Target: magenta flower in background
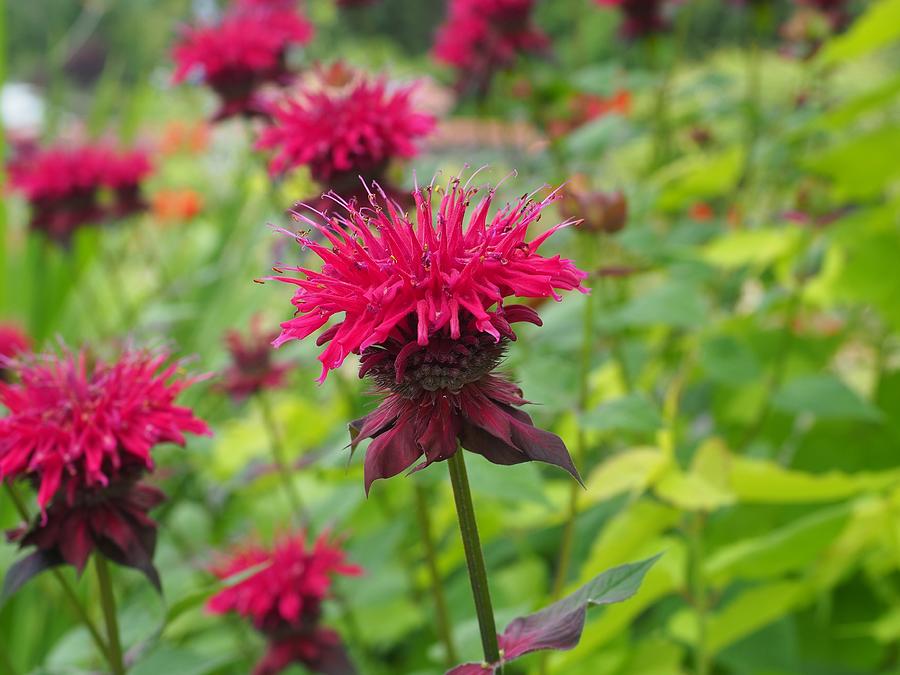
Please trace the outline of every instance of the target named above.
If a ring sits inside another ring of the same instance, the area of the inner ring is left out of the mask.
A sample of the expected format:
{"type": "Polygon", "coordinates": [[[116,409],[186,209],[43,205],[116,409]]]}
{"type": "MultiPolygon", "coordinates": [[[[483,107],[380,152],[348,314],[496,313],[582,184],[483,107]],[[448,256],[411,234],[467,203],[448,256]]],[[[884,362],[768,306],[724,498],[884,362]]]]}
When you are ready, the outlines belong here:
{"type": "Polygon", "coordinates": [[[457,69],[457,87],[459,91],[483,96],[487,91],[495,74],[512,66],[521,54],[545,51],[549,46],[549,38],[532,21],[533,0],[450,0],[447,17],[438,30],[433,51],[436,60],[457,69]]]}
{"type": "Polygon", "coordinates": [[[116,562],[143,570],[158,586],[158,578],[151,565],[157,527],[146,513],[164,498],[157,489],[139,483],[142,476],[153,469],[152,450],[161,443],[185,444],[185,433],[209,435],[209,427],[189,409],[174,404],[178,394],[195,380],[175,378],[179,364],[166,365],[167,354],[142,351],[127,351],[115,362],[94,361],[86,352],[38,355],[15,361],[14,369],[19,383],[0,383],[0,401],[9,413],[0,420],[0,480],[24,479],[35,485],[42,515],[13,537],[23,546],[37,546],[36,557],[19,562],[27,566],[69,563],[81,571],[94,548],[116,562]]]}
{"type": "Polygon", "coordinates": [[[351,425],[354,447],[365,438],[372,438],[365,460],[365,485],[400,473],[424,455],[416,470],[454,455],[459,444],[501,465],[537,460],[555,464],[579,477],[561,438],[533,426],[531,418],[517,407],[526,402],[517,386],[493,372],[502,358],[506,345],[517,337],[510,324],[523,321],[541,325],[536,312],[521,305],[503,305],[506,297],[552,297],[559,300],[558,290],[581,290],[585,275],[568,260],[541,256],[537,251],[550,235],[569,223],[560,223],[528,242],[527,232],[556,194],[538,202],[526,197],[489,217],[493,189],[467,214],[477,191],[453,179],[434,213],[431,186],[415,190],[416,214],[413,222],[386,198],[370,210],[346,203],[346,213],[322,225],[298,213],[297,217],[322,233],[330,247],[301,234],[296,238],[324,261],[320,273],[306,268],[285,268],[301,277],[280,276],[275,279],[298,286],[293,301],[298,316],[284,323],[276,345],[310,336],[337,314],[342,318],[318,336],[317,345],[327,345],[319,358],[323,366],[320,382],[352,353],[361,355],[360,376],[370,375],[386,397],[377,410],[351,425]]]}
{"type": "Polygon", "coordinates": [[[235,400],[240,401],[260,391],[283,387],[286,373],[291,369],[290,364],[273,364],[271,343],[278,333],[262,333],[258,317],[254,317],[250,325],[250,332],[245,336],[235,330],[228,331],[225,336],[225,342],[231,357],[231,365],[224,373],[219,387],[235,400]]]}
{"type": "Polygon", "coordinates": [[[31,341],[27,334],[16,324],[12,323],[0,323],[0,380],[5,379],[7,371],[12,364],[12,359],[20,355],[26,354],[31,348],[31,341]]]}
{"type": "Polygon", "coordinates": [[[621,13],[623,19],[620,30],[621,35],[627,39],[640,39],[656,33],[662,32],[668,29],[669,24],[663,14],[664,0],[594,0],[598,5],[608,7],[617,7],[621,13]]]}
{"type": "Polygon", "coordinates": [[[220,107],[213,117],[214,122],[235,116],[257,116],[266,114],[266,103],[260,98],[259,89],[266,84],[284,85],[293,78],[287,64],[287,52],[290,46],[307,44],[313,34],[312,24],[285,3],[242,2],[217,24],[186,28],[173,53],[176,64],[173,81],[179,84],[195,73],[220,97],[220,107]]]}
{"type": "Polygon", "coordinates": [[[30,224],[33,229],[43,231],[47,236],[63,245],[67,245],[77,228],[111,218],[120,218],[142,209],[144,205],[140,195],[141,183],[152,170],[148,156],[140,150],[117,150],[104,144],[68,147],[57,145],[30,152],[26,158],[13,160],[9,166],[10,184],[30,202],[32,211],[30,224]],[[109,207],[103,204],[102,193],[105,189],[112,192],[109,207]]]}
{"type": "MultiPolygon", "coordinates": [[[[435,120],[432,116],[415,110],[412,100],[414,86],[391,87],[385,78],[371,78],[338,68],[346,80],[338,86],[312,87],[272,108],[272,124],[263,130],[257,147],[274,151],[269,167],[273,174],[279,174],[300,166],[307,166],[314,180],[346,199],[367,196],[360,179],[387,183],[385,174],[391,160],[413,158],[418,152],[416,141],[434,129],[435,120]]],[[[334,66],[325,75],[335,70],[334,66]]]]}
{"type": "Polygon", "coordinates": [[[131,150],[111,155],[103,170],[104,175],[103,182],[113,193],[113,200],[109,210],[114,217],[126,217],[144,211],[148,206],[141,193],[141,183],[152,173],[153,167],[147,153],[141,150],[131,150]]]}
{"type": "Polygon", "coordinates": [[[324,535],[319,537],[311,548],[306,544],[304,534],[283,538],[271,549],[255,545],[241,547],[212,567],[212,572],[222,580],[258,567],[250,576],[220,591],[207,602],[207,610],[215,614],[234,612],[249,620],[269,641],[267,652],[254,669],[254,675],[275,675],[294,663],[302,664],[313,671],[333,675],[348,675],[355,672],[337,633],[320,625],[323,603],[330,597],[333,580],[336,575],[355,576],[362,574],[361,568],[347,563],[340,547],[324,535]]]}

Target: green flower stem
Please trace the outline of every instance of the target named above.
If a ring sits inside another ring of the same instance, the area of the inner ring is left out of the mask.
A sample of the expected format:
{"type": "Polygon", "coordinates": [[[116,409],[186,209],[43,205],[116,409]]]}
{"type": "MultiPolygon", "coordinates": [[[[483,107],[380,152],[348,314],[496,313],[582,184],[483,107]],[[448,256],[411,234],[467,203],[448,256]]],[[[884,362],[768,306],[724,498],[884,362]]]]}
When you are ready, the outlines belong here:
{"type": "MultiPolygon", "coordinates": [[[[683,55],[693,12],[694,3],[688,0],[681,9],[677,17],[672,54],[665,66],[660,84],[657,90],[654,108],[654,141],[651,168],[657,168],[669,158],[670,150],[669,102],[675,73],[683,55]]],[[[661,66],[664,59],[658,35],[653,35],[646,39],[650,62],[657,67],[661,66]]]]}
{"type": "Polygon", "coordinates": [[[762,85],[761,60],[762,56],[761,40],[768,33],[771,22],[771,9],[766,2],[753,7],[752,25],[748,27],[749,39],[746,55],[746,95],[745,107],[746,113],[745,148],[744,161],[740,178],[737,184],[738,188],[745,186],[753,174],[757,142],[760,136],[762,117],[761,97],[762,85]]]}
{"type": "Polygon", "coordinates": [[[291,473],[291,468],[285,457],[284,444],[271,408],[268,397],[261,391],[255,395],[269,438],[269,444],[273,459],[294,516],[304,528],[310,521],[309,514],[292,480],[291,473]]]}
{"type": "Polygon", "coordinates": [[[19,675],[19,671],[15,667],[10,657],[7,652],[4,644],[0,642],[0,671],[9,673],[9,675],[19,675]]]}
{"type": "Polygon", "coordinates": [[[790,356],[794,347],[795,337],[793,326],[802,305],[803,285],[801,284],[789,297],[785,311],[783,331],[775,357],[774,364],[766,383],[763,401],[759,412],[739,442],[738,448],[742,449],[747,447],[758,435],[764,427],[771,413],[771,401],[783,382],[790,356]]]}
{"type": "Polygon", "coordinates": [[[485,662],[493,664],[499,662],[500,656],[497,635],[485,565],[479,537],[462,447],[448,460],[449,469],[461,535],[465,552],[471,586],[480,630],[485,662]]]}
{"type": "Polygon", "coordinates": [[[697,626],[697,632],[694,647],[694,665],[696,675],[710,675],[710,656],[708,650],[708,632],[707,609],[708,605],[705,576],[703,567],[704,563],[703,532],[706,518],[705,513],[699,512],[690,516],[689,549],[690,561],[689,565],[690,585],[690,593],[696,616],[697,626]]]}
{"type": "Polygon", "coordinates": [[[432,532],[427,496],[424,489],[421,485],[415,484],[416,507],[421,537],[425,553],[425,558],[429,573],[431,590],[433,598],[438,634],[444,646],[445,658],[448,667],[453,667],[459,663],[453,639],[451,624],[437,561],[437,554],[432,532]]]}
{"type": "Polygon", "coordinates": [[[106,560],[100,553],[94,555],[95,567],[99,584],[101,599],[101,603],[107,635],[110,667],[114,675],[124,675],[125,671],[118,625],[116,607],[111,578],[106,560]]]}
{"type": "MultiPolygon", "coordinates": [[[[105,660],[110,663],[109,650],[99,631],[87,612],[74,589],[60,570],[55,567],[49,570],[57,580],[65,595],[79,619],[88,631],[93,641],[105,660]]],[[[20,516],[26,523],[30,522],[31,518],[23,501],[10,482],[5,481],[4,485],[11,500],[20,516]]]]}

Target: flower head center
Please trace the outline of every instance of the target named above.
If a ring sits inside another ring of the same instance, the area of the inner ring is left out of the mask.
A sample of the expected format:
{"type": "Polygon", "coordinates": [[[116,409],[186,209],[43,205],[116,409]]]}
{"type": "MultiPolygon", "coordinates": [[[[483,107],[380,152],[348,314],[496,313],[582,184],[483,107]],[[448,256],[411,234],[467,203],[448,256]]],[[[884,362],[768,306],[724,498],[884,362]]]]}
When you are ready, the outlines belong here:
{"type": "Polygon", "coordinates": [[[419,345],[414,339],[404,344],[393,342],[367,349],[363,356],[363,373],[371,374],[378,384],[406,398],[416,398],[427,393],[441,392],[454,394],[458,393],[467,385],[478,381],[495,369],[504,356],[506,339],[496,342],[489,334],[463,334],[458,340],[441,335],[431,337],[427,345],[419,345]]]}

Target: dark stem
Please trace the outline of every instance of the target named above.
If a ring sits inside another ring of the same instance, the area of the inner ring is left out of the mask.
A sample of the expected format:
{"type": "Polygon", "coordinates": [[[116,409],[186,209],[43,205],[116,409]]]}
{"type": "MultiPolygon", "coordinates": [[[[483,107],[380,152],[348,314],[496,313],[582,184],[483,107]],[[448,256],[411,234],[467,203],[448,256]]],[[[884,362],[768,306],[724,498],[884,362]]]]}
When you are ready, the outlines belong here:
{"type": "Polygon", "coordinates": [[[490,664],[498,663],[500,659],[499,648],[486,571],[463,454],[463,450],[460,448],[449,458],[448,463],[462,541],[464,548],[476,612],[478,619],[485,661],[490,664]]]}
{"type": "MultiPolygon", "coordinates": [[[[78,597],[74,589],[60,570],[54,567],[49,570],[57,580],[76,614],[88,631],[93,641],[105,660],[110,661],[108,648],[99,631],[89,616],[86,609],[78,597]]],[[[4,483],[9,496],[21,518],[27,523],[32,521],[24,503],[10,482],[6,481],[4,483]]]]}
{"type": "Polygon", "coordinates": [[[109,649],[109,664],[114,675],[124,675],[125,671],[120,640],[115,601],[111,578],[106,560],[100,553],[94,555],[95,567],[100,588],[101,602],[106,630],[109,649]]]}
{"type": "Polygon", "coordinates": [[[424,489],[421,485],[416,484],[415,491],[418,521],[425,555],[426,564],[428,568],[437,624],[438,634],[444,646],[446,664],[451,668],[459,663],[453,639],[451,624],[437,561],[437,552],[433,537],[427,496],[424,489]]]}

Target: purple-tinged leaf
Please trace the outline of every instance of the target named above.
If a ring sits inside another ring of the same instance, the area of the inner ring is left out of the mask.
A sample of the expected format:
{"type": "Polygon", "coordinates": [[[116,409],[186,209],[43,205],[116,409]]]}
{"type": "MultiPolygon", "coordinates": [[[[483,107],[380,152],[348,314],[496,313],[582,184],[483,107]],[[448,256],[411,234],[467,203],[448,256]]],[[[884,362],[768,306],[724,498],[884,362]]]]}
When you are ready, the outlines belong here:
{"type": "Polygon", "coordinates": [[[40,573],[46,570],[62,564],[64,562],[61,556],[54,551],[45,551],[39,549],[13,564],[6,573],[2,590],[0,594],[0,601],[5,601],[10,597],[29,580],[40,573]]]}
{"type": "Polygon", "coordinates": [[[633,596],[640,586],[646,573],[661,554],[640,562],[625,564],[602,573],[570,595],[535,613],[514,619],[498,638],[503,662],[492,664],[467,663],[451,669],[446,675],[483,675],[496,672],[500,666],[528,653],[541,650],[566,650],[574,648],[578,643],[584,628],[587,608],[593,605],[605,605],[624,601],[633,596]]]}

